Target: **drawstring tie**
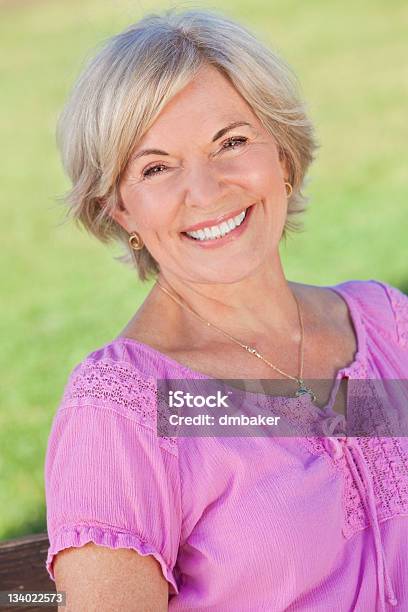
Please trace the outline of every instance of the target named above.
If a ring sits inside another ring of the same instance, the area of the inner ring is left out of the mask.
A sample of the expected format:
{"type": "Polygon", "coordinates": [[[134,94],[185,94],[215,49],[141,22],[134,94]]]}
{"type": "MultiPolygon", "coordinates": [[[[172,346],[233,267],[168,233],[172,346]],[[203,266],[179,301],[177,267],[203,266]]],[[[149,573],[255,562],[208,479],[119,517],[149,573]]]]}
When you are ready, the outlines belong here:
{"type": "Polygon", "coordinates": [[[358,488],[359,493],[362,500],[373,532],[376,555],[376,567],[377,583],[380,597],[381,611],[386,612],[386,599],[391,606],[396,606],[398,603],[393,587],[386,561],[385,552],[383,546],[379,524],[372,481],[371,476],[360,448],[356,441],[356,438],[348,437],[330,437],[331,434],[339,424],[343,425],[345,430],[345,419],[343,415],[338,415],[325,422],[324,427],[325,432],[329,437],[325,438],[326,449],[334,459],[340,458],[344,453],[358,488]]]}

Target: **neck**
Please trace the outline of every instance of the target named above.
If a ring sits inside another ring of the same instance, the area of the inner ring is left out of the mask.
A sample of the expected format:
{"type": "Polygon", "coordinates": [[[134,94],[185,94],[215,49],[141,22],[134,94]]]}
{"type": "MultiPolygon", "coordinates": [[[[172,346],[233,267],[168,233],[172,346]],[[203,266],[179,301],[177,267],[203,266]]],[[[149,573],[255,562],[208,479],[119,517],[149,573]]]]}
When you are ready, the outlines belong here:
{"type": "MultiPolygon", "coordinates": [[[[299,317],[295,297],[294,284],[288,282],[284,276],[279,256],[273,266],[269,265],[250,276],[232,283],[201,283],[182,279],[174,275],[162,272],[158,278],[159,283],[187,307],[180,306],[157,286],[153,289],[162,295],[156,296],[158,300],[166,300],[166,311],[171,319],[172,329],[183,329],[183,335],[192,338],[197,342],[208,337],[210,328],[187,310],[188,307],[203,319],[218,327],[225,332],[244,342],[255,343],[258,338],[283,338],[297,342],[300,338],[300,328],[299,317]]],[[[302,311],[302,300],[295,291],[302,311]]],[[[219,333],[214,329],[213,334],[219,333]]]]}

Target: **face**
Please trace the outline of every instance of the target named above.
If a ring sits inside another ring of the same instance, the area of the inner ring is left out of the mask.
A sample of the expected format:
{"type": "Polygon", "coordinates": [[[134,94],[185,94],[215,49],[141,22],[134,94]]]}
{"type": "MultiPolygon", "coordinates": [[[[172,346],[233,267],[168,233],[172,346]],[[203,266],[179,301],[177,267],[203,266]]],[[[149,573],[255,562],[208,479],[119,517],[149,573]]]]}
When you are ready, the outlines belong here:
{"type": "Polygon", "coordinates": [[[120,184],[120,193],[124,210],[117,209],[112,215],[128,233],[138,232],[166,278],[176,276],[181,280],[203,283],[228,283],[240,280],[269,264],[276,256],[287,213],[287,197],[284,183],[287,178],[287,170],[274,139],[263,127],[248,105],[226,78],[214,68],[206,66],[190,83],[169,102],[134,150],[120,184]],[[194,231],[193,236],[187,236],[186,231],[194,231]],[[153,148],[156,152],[142,153],[153,148]],[[234,224],[228,223],[228,219],[235,219],[234,224]]]}

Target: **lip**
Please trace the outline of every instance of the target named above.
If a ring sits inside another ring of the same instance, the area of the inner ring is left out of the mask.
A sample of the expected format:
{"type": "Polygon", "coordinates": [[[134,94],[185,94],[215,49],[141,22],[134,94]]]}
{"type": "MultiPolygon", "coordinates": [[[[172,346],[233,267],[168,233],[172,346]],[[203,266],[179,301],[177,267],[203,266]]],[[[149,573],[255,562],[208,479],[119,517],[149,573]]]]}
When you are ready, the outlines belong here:
{"type": "Polygon", "coordinates": [[[244,207],[232,212],[204,222],[193,225],[181,231],[188,232],[195,231],[200,229],[209,228],[215,225],[218,225],[227,220],[235,217],[241,213],[249,207],[244,207]]]}
{"type": "Polygon", "coordinates": [[[182,240],[188,241],[190,243],[194,244],[200,248],[206,249],[210,248],[217,248],[222,246],[229,242],[232,242],[240,238],[241,235],[245,232],[252,214],[255,204],[248,207],[244,221],[235,229],[221,238],[213,239],[204,241],[196,240],[182,233],[181,235],[182,240]]]}

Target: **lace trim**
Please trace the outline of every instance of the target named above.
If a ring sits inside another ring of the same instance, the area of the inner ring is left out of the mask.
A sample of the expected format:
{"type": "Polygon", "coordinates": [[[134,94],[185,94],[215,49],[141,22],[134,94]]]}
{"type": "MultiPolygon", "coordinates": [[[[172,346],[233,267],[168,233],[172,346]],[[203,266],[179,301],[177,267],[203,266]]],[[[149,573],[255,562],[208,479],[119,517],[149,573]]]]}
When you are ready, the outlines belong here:
{"type": "MultiPolygon", "coordinates": [[[[408,515],[408,453],[404,451],[398,438],[373,438],[366,437],[357,439],[370,472],[370,476],[372,480],[379,522],[384,521],[396,516],[408,515]]],[[[369,522],[363,502],[344,453],[339,459],[332,459],[328,457],[323,438],[308,438],[307,441],[312,453],[319,456],[326,455],[331,464],[335,466],[344,479],[344,484],[342,500],[344,521],[342,530],[344,537],[348,539],[359,531],[369,527],[369,522]]]]}
{"type": "Polygon", "coordinates": [[[98,405],[109,409],[113,408],[123,415],[131,418],[139,424],[155,431],[159,437],[159,445],[163,447],[170,452],[177,455],[177,438],[165,435],[165,420],[163,416],[163,402],[158,402],[158,394],[156,378],[145,376],[139,372],[130,364],[124,361],[118,362],[109,358],[95,360],[87,358],[73,370],[65,389],[61,404],[61,409],[76,405],[98,405]]]}
{"type": "MultiPolygon", "coordinates": [[[[375,392],[378,386],[371,386],[369,380],[364,388],[367,394],[370,388],[374,391],[371,396],[365,394],[363,405],[358,397],[350,396],[354,431],[380,431],[379,435],[355,437],[361,450],[369,472],[376,502],[377,514],[380,523],[395,516],[408,515],[408,445],[405,438],[397,438],[398,427],[393,418],[375,392]]],[[[313,455],[324,456],[343,478],[344,485],[342,499],[344,521],[343,526],[343,534],[347,539],[370,525],[364,503],[344,452],[337,459],[329,456],[324,438],[310,438],[306,440],[313,455]]],[[[403,396],[398,396],[403,403],[405,401],[403,396]]],[[[368,487],[371,483],[365,483],[368,487]]]]}
{"type": "MultiPolygon", "coordinates": [[[[398,438],[358,438],[358,442],[369,469],[375,496],[379,523],[395,516],[408,514],[408,455],[403,450],[398,438]]],[[[367,527],[369,523],[362,500],[349,468],[345,464],[346,460],[344,455],[337,460],[341,463],[345,478],[345,485],[343,499],[343,504],[345,516],[345,523],[343,529],[344,536],[348,538],[358,531],[367,527]]]]}

